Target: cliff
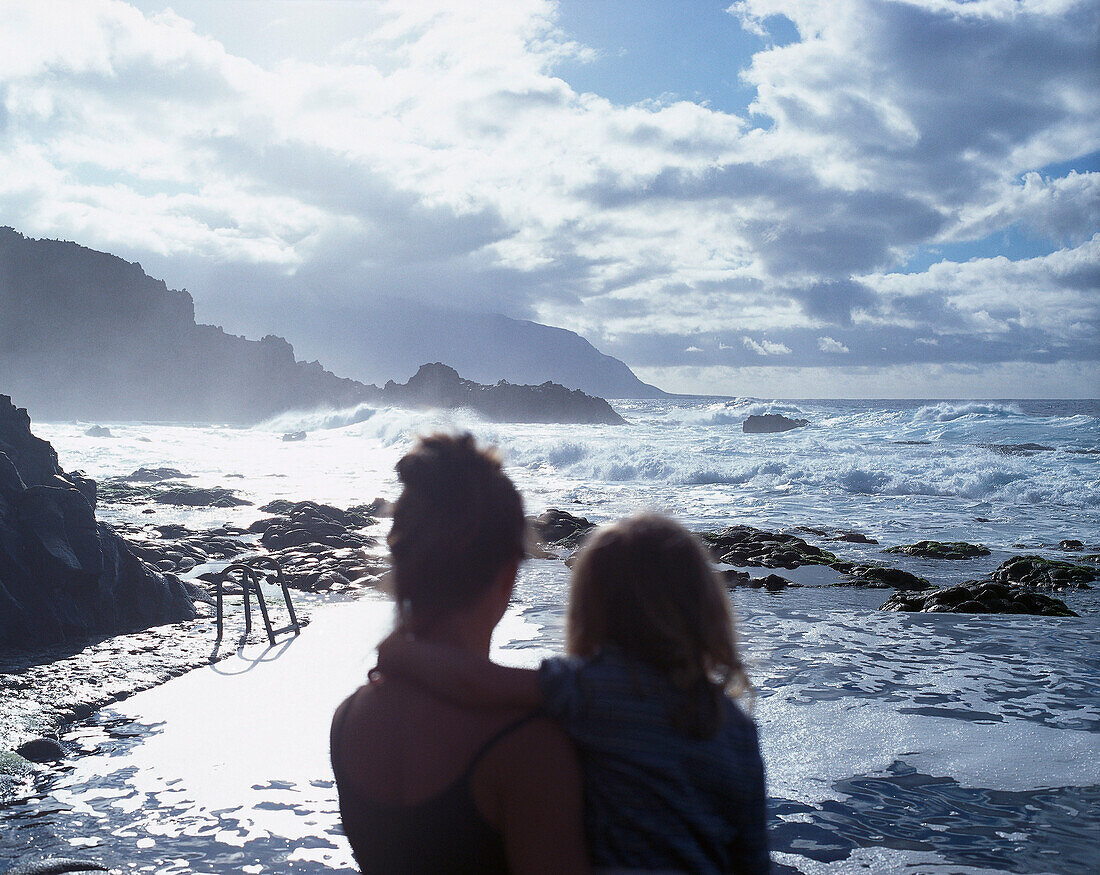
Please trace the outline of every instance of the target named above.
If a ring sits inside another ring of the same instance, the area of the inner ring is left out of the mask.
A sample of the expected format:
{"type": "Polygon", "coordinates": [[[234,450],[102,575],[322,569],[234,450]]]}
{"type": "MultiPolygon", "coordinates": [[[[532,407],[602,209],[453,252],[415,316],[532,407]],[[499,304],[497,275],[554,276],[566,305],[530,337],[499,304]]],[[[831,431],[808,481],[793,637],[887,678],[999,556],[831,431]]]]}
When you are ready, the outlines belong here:
{"type": "Polygon", "coordinates": [[[129,419],[250,423],[289,409],[353,405],[377,396],[376,388],[335,376],[316,363],[296,362],[291,344],[274,335],[255,341],[231,335],[214,326],[196,324],[192,297],[146,275],[138,264],[68,242],[29,239],[9,228],[0,228],[0,386],[34,410],[36,417],[125,420],[129,419]]]}

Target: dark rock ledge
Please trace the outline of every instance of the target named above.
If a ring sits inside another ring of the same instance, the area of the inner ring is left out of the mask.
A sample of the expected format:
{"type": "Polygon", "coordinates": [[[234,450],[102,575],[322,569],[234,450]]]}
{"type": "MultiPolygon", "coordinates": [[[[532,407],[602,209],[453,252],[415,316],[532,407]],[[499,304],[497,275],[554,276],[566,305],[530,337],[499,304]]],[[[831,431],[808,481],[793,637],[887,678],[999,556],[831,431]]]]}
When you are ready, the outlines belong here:
{"type": "Polygon", "coordinates": [[[919,593],[897,592],[881,606],[880,610],[907,612],[943,612],[973,614],[1023,614],[1062,617],[1079,616],[1060,600],[1029,589],[986,580],[974,581],[928,592],[919,593]]]}
{"type": "Polygon", "coordinates": [[[716,561],[730,565],[790,569],[806,565],[823,565],[847,575],[849,579],[837,585],[877,587],[888,587],[913,590],[930,588],[930,583],[923,578],[902,570],[874,564],[861,564],[842,559],[831,552],[810,544],[795,535],[769,532],[745,525],[734,525],[720,532],[703,532],[698,535],[708,547],[716,561]]]}
{"type": "Polygon", "coordinates": [[[982,545],[971,544],[966,542],[942,542],[930,540],[923,540],[912,544],[896,546],[882,550],[886,553],[901,554],[919,558],[954,560],[966,560],[990,555],[990,550],[982,545]]]}
{"type": "Polygon", "coordinates": [[[742,425],[743,432],[750,434],[767,434],[784,432],[809,425],[809,420],[798,418],[791,418],[778,414],[765,414],[761,415],[749,415],[742,425]]]}
{"type": "Polygon", "coordinates": [[[183,587],[145,563],[105,524],[96,522],[94,510],[97,497],[95,482],[76,474],[65,474],[50,443],[33,436],[27,411],[13,405],[9,396],[0,395],[0,650],[58,642],[98,632],[113,633],[195,618],[195,610],[183,587]]]}

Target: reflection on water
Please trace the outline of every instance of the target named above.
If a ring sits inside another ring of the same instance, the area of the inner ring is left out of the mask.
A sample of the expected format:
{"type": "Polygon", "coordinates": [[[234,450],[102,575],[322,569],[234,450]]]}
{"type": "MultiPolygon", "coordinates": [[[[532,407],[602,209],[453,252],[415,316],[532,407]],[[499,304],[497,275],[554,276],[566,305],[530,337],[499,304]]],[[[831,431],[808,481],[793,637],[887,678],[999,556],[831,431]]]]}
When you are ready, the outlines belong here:
{"type": "Polygon", "coordinates": [[[894,762],[883,774],[852,777],[832,785],[839,796],[814,806],[790,799],[770,799],[772,849],[780,861],[798,855],[824,864],[847,860],[856,848],[880,847],[899,851],[932,852],[948,863],[1008,872],[1096,872],[1100,866],[1100,851],[1094,829],[1100,822],[1100,787],[1062,787],[1023,792],[961,787],[954,779],[923,774],[902,762],[894,762]]]}
{"type": "MultiPolygon", "coordinates": [[[[772,841],[779,872],[895,871],[940,872],[1100,872],[1100,661],[1095,614],[1077,619],[882,614],[874,610],[885,593],[809,585],[780,593],[746,590],[733,594],[758,693],[755,709],[769,775],[772,841]]],[[[0,811],[0,870],[16,859],[52,855],[96,858],[123,872],[251,873],[355,871],[342,831],[327,753],[327,721],[336,703],[365,676],[373,645],[389,627],[389,604],[370,600],[321,609],[299,639],[242,648],[227,660],[177,679],[73,728],[63,739],[72,754],[62,766],[38,773],[32,795],[0,811]]],[[[499,629],[497,657],[528,666],[561,646],[566,571],[560,563],[531,563],[520,582],[519,600],[499,629]]]]}

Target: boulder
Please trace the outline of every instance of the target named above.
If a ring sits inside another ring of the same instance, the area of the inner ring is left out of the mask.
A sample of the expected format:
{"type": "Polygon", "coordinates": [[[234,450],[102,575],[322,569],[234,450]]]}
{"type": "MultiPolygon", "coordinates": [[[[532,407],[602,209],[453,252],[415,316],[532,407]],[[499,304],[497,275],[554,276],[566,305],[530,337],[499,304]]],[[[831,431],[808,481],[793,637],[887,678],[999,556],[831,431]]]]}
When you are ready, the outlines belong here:
{"type": "Polygon", "coordinates": [[[108,525],[96,522],[93,505],[96,497],[95,483],[79,475],[68,475],[59,467],[53,447],[32,435],[27,411],[15,407],[8,396],[0,395],[0,648],[42,646],[94,633],[109,634],[194,618],[194,608],[182,586],[142,562],[108,525]]]}
{"type": "Polygon", "coordinates": [[[537,517],[529,517],[528,522],[538,543],[563,547],[576,547],[590,530],[596,526],[586,518],[575,516],[567,512],[554,508],[549,508],[537,517]]]}
{"type": "Polygon", "coordinates": [[[310,501],[293,502],[280,499],[263,506],[261,510],[276,515],[255,521],[248,529],[254,533],[261,533],[260,544],[264,552],[250,555],[270,556],[280,562],[287,585],[298,590],[317,592],[337,592],[375,583],[387,570],[387,562],[372,551],[377,545],[377,539],[360,531],[377,522],[369,512],[371,505],[359,505],[345,509],[310,501]]]}
{"type": "Polygon", "coordinates": [[[1036,555],[1012,556],[1001,565],[989,576],[993,580],[1017,586],[1034,587],[1059,591],[1070,589],[1089,589],[1089,583],[1100,578],[1100,570],[1094,567],[1057,560],[1052,560],[1036,555]]]}
{"type": "Polygon", "coordinates": [[[296,431],[296,432],[283,433],[281,440],[284,442],[293,442],[304,441],[308,434],[304,431],[296,431]]]}
{"type": "Polygon", "coordinates": [[[743,423],[742,427],[743,433],[757,434],[780,433],[809,425],[809,421],[804,419],[794,419],[778,414],[765,414],[761,415],[749,415],[743,423]]]}
{"type": "Polygon", "coordinates": [[[1061,600],[1029,590],[988,581],[970,581],[956,586],[919,593],[897,592],[881,606],[879,610],[909,612],[944,612],[974,614],[1024,614],[1063,617],[1079,616],[1065,605],[1061,600]]]}
{"type": "Polygon", "coordinates": [[[105,438],[111,438],[113,435],[109,428],[100,426],[92,426],[84,432],[85,436],[105,438]]]}
{"type": "Polygon", "coordinates": [[[235,491],[219,487],[204,488],[184,486],[180,486],[158,491],[153,495],[157,503],[180,506],[226,508],[251,505],[250,501],[237,497],[235,491]]]}
{"type": "Polygon", "coordinates": [[[809,544],[802,539],[790,534],[769,532],[744,525],[735,525],[719,532],[703,532],[698,535],[717,561],[732,565],[791,569],[803,565],[828,565],[845,571],[850,564],[840,560],[830,552],[809,544]]]}
{"type": "Polygon", "coordinates": [[[64,758],[66,752],[56,740],[44,738],[35,738],[18,747],[15,752],[28,761],[38,763],[56,762],[64,758]]]}
{"type": "Polygon", "coordinates": [[[157,483],[167,480],[190,478],[194,475],[186,474],[176,469],[168,467],[149,468],[145,467],[140,467],[129,475],[120,479],[131,482],[142,483],[157,483]]]}
{"type": "Polygon", "coordinates": [[[907,555],[920,558],[954,560],[964,560],[989,556],[991,551],[983,545],[972,544],[965,542],[941,542],[930,540],[923,540],[912,544],[901,545],[885,549],[883,552],[907,555]]]}

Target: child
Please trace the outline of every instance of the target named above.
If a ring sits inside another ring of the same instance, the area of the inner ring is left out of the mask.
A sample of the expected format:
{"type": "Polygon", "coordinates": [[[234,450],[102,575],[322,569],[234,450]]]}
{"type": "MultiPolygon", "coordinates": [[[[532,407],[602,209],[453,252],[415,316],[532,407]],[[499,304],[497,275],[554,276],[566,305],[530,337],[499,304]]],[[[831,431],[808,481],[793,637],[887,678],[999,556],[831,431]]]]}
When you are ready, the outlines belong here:
{"type": "Polygon", "coordinates": [[[546,660],[537,671],[493,666],[459,651],[393,634],[379,648],[379,671],[411,679],[442,696],[468,704],[540,706],[569,733],[580,755],[584,777],[586,837],[594,866],[702,873],[769,871],[766,833],[764,775],[755,726],[726,692],[749,687],[737,650],[727,598],[700,543],[678,523],[648,513],[602,528],[589,537],[574,568],[567,620],[567,657],[546,660]]]}

